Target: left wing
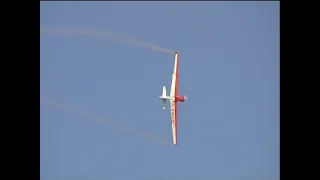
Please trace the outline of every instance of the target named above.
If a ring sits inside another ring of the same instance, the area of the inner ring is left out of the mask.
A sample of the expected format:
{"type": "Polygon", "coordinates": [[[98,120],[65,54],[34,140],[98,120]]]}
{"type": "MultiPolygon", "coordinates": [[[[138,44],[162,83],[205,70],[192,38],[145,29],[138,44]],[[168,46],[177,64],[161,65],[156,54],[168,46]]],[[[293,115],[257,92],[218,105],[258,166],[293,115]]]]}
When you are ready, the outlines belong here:
{"type": "Polygon", "coordinates": [[[176,145],[177,145],[177,101],[176,103],[174,99],[170,99],[171,115],[172,124],[172,128],[173,144],[176,145]]]}
{"type": "Polygon", "coordinates": [[[175,97],[177,95],[178,89],[178,54],[177,51],[175,55],[174,68],[172,76],[172,79],[170,93],[170,97],[175,97]]]}

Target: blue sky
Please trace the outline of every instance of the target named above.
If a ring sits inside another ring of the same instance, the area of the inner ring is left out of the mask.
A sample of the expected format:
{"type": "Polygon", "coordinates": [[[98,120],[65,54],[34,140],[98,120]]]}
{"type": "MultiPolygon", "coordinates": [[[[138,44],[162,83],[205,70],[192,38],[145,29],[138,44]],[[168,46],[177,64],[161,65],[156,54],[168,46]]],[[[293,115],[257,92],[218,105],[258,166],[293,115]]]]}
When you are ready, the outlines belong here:
{"type": "Polygon", "coordinates": [[[227,2],[40,2],[40,27],[55,28],[90,29],[113,32],[121,35],[135,38],[180,52],[180,82],[179,94],[188,96],[188,101],[178,105],[178,146],[167,145],[146,137],[156,137],[164,141],[172,142],[170,112],[162,110],[159,96],[165,84],[169,90],[174,56],[145,48],[117,42],[98,36],[75,35],[75,36],[40,34],[40,75],[41,99],[45,96],[68,103],[74,108],[82,108],[81,112],[75,112],[41,101],[40,156],[40,175],[42,180],[131,180],[135,179],[144,180],[212,179],[227,180],[243,179],[248,180],[279,180],[279,54],[280,50],[279,15],[279,2],[227,2]],[[103,118],[105,123],[96,122],[93,118],[81,116],[84,111],[103,118]],[[141,136],[124,130],[123,128],[134,129],[147,135],[141,136]],[[114,122],[120,126],[113,126],[107,123],[114,122]]]}

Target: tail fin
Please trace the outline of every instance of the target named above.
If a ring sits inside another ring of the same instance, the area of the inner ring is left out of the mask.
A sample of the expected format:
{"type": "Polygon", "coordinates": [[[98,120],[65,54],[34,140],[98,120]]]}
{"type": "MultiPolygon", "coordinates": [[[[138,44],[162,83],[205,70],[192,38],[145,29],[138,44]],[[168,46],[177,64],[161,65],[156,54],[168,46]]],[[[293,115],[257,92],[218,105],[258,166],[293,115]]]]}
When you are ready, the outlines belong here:
{"type": "Polygon", "coordinates": [[[162,95],[162,97],[166,97],[166,86],[163,86],[162,95]]]}

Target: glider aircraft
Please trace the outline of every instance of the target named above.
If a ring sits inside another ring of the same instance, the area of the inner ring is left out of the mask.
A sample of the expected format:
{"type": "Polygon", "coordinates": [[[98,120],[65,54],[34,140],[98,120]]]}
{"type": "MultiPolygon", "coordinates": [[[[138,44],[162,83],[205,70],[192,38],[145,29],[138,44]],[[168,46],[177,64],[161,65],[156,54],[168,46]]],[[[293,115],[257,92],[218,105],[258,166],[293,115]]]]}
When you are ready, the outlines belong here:
{"type": "Polygon", "coordinates": [[[172,131],[173,141],[173,145],[177,145],[177,103],[180,102],[184,102],[185,100],[185,96],[179,96],[178,93],[178,87],[179,67],[179,56],[178,52],[175,52],[174,71],[173,69],[172,80],[171,85],[170,94],[168,97],[166,94],[166,86],[163,86],[162,92],[162,96],[159,96],[162,101],[162,106],[164,110],[167,100],[170,102],[171,119],[172,123],[172,131]]]}

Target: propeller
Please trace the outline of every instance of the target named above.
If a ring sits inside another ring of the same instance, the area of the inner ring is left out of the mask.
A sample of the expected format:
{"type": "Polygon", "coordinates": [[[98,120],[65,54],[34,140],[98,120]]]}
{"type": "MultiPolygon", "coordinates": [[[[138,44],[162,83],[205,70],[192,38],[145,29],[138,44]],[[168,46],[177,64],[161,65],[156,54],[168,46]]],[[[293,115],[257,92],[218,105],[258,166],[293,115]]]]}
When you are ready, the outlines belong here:
{"type": "Polygon", "coordinates": [[[188,99],[188,95],[185,95],[184,98],[186,102],[188,99]]]}

